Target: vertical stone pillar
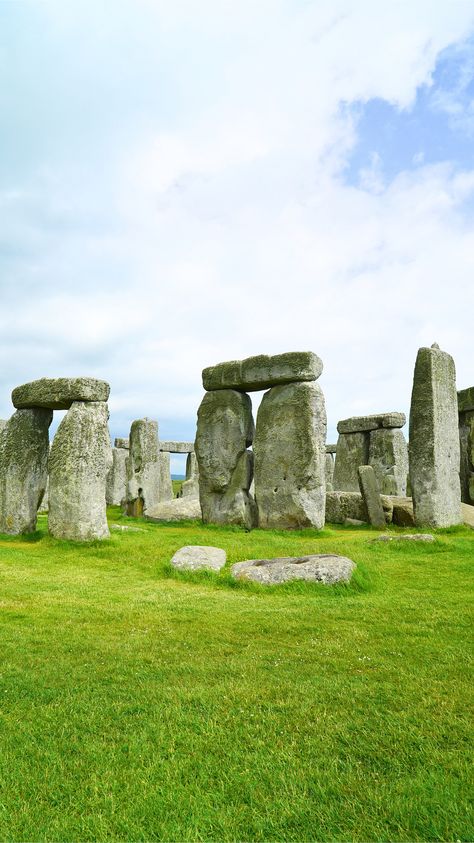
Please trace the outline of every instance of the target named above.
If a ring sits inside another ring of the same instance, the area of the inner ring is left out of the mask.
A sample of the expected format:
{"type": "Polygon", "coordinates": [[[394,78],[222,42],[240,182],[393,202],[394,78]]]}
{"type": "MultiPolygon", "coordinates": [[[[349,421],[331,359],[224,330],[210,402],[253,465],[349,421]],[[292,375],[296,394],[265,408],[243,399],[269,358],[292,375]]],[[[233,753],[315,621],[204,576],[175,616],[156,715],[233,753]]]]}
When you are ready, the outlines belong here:
{"type": "Polygon", "coordinates": [[[106,480],[111,461],[111,450],[108,426],[108,407],[104,401],[92,402],[77,401],[73,403],[60,424],[53,441],[49,459],[49,510],[48,523],[49,531],[54,537],[76,541],[86,541],[109,538],[106,516],[106,480]]]}
{"type": "Polygon", "coordinates": [[[320,386],[313,382],[300,382],[271,388],[263,397],[258,413],[254,446],[255,460],[255,493],[260,527],[281,529],[310,527],[323,528],[325,519],[325,465],[326,415],[324,397],[320,386]]]}
{"type": "Polygon", "coordinates": [[[126,493],[126,463],[128,455],[128,449],[121,447],[112,447],[112,462],[111,467],[107,475],[106,492],[106,500],[108,505],[121,505],[126,493]]]}
{"type": "Polygon", "coordinates": [[[254,426],[250,399],[247,394],[230,389],[223,389],[206,393],[199,407],[195,449],[199,470],[199,497],[204,523],[241,525],[249,529],[257,525],[257,513],[255,503],[249,494],[253,471],[253,454],[246,449],[253,442],[254,426]]]}
{"type": "Polygon", "coordinates": [[[462,501],[470,505],[474,504],[474,387],[471,387],[458,392],[459,429],[460,445],[460,465],[461,495],[462,501]]]}
{"type": "Polygon", "coordinates": [[[335,464],[336,444],[326,444],[325,468],[326,486],[326,492],[334,490],[333,483],[335,464]]]}
{"type": "Polygon", "coordinates": [[[333,489],[338,491],[359,492],[358,467],[368,463],[369,443],[368,433],[359,431],[348,433],[340,433],[338,438],[333,479],[333,489]]]}
{"type": "Polygon", "coordinates": [[[160,502],[170,500],[173,498],[173,491],[171,475],[170,458],[170,453],[159,451],[158,455],[159,475],[159,498],[160,502]]]}
{"type": "Polygon", "coordinates": [[[194,451],[187,454],[186,467],[186,478],[182,485],[182,497],[193,498],[199,498],[199,473],[196,455],[194,451]]]}
{"type": "Polygon", "coordinates": [[[415,365],[409,424],[409,466],[415,521],[419,525],[425,524],[435,527],[445,527],[461,523],[461,500],[459,471],[460,457],[458,422],[458,407],[455,378],[454,359],[435,344],[430,348],[419,349],[415,365]]]}
{"type": "Polygon", "coordinates": [[[400,429],[392,428],[383,428],[370,431],[368,464],[374,471],[377,485],[380,493],[385,495],[406,496],[408,469],[408,447],[403,433],[400,429]]]}
{"type": "Polygon", "coordinates": [[[160,469],[158,445],[158,425],[156,421],[145,418],[134,421],[131,426],[129,441],[130,449],[127,464],[127,479],[125,509],[127,515],[138,517],[144,514],[160,502],[160,469]]]}
{"type": "Polygon", "coordinates": [[[43,496],[47,481],[47,467],[49,447],[48,431],[52,420],[52,411],[48,409],[18,409],[5,425],[0,437],[0,533],[19,534],[35,532],[38,507],[43,496]]]}

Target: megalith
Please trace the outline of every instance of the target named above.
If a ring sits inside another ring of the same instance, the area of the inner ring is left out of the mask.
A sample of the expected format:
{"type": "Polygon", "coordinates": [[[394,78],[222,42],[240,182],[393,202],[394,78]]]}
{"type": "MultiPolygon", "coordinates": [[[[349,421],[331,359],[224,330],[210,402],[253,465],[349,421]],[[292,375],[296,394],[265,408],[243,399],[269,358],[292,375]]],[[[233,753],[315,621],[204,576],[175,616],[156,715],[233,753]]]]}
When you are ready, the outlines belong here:
{"type": "Polygon", "coordinates": [[[249,395],[230,389],[221,389],[206,393],[199,408],[195,448],[199,471],[199,496],[204,523],[241,525],[249,529],[257,525],[257,513],[255,502],[249,493],[253,472],[253,453],[246,449],[252,444],[254,431],[251,403],[249,395]]]}
{"type": "Polygon", "coordinates": [[[456,389],[455,368],[454,359],[435,344],[430,348],[419,348],[415,366],[411,402],[409,432],[409,467],[415,522],[418,526],[424,524],[436,527],[445,527],[461,523],[460,452],[458,421],[458,403],[456,389]]]}
{"type": "Polygon", "coordinates": [[[199,473],[196,455],[193,451],[187,454],[186,467],[186,478],[182,485],[181,492],[183,498],[199,498],[199,473]]]}
{"type": "Polygon", "coordinates": [[[265,393],[258,411],[254,445],[255,463],[255,493],[260,527],[281,529],[310,527],[323,528],[325,519],[326,427],[326,415],[324,397],[320,386],[313,382],[298,382],[274,387],[265,393]]]}
{"type": "Polygon", "coordinates": [[[108,427],[108,408],[105,401],[78,401],[73,403],[60,424],[53,441],[49,458],[49,511],[48,522],[49,532],[57,538],[79,541],[85,541],[109,538],[106,514],[106,480],[111,461],[111,448],[108,427]]]}
{"type": "Polygon", "coordinates": [[[45,490],[47,481],[47,467],[49,448],[49,429],[52,419],[52,411],[48,409],[18,409],[6,423],[0,437],[0,532],[12,534],[30,533],[36,529],[37,511],[45,490]]]}
{"type": "Polygon", "coordinates": [[[340,433],[338,438],[337,447],[333,477],[333,489],[337,491],[359,492],[358,466],[368,464],[368,438],[364,432],[340,433]]]}
{"type": "Polygon", "coordinates": [[[126,463],[128,456],[128,447],[117,446],[118,441],[123,442],[129,440],[115,439],[115,447],[112,448],[112,461],[111,466],[107,475],[106,490],[106,500],[108,505],[120,505],[124,499],[126,491],[126,481],[127,477],[126,470],[126,463]]]}
{"type": "Polygon", "coordinates": [[[337,426],[339,435],[337,444],[333,484],[333,489],[338,491],[359,492],[358,468],[362,465],[372,465],[380,493],[391,495],[405,495],[408,469],[408,453],[405,439],[400,429],[406,422],[405,414],[397,412],[390,412],[349,418],[340,421],[337,426]]]}
{"type": "Polygon", "coordinates": [[[171,500],[174,496],[171,476],[170,459],[170,453],[159,451],[158,455],[159,475],[159,498],[160,502],[171,500]]]}
{"type": "Polygon", "coordinates": [[[160,501],[160,469],[158,445],[158,422],[146,418],[133,421],[130,429],[129,444],[130,448],[127,463],[127,476],[125,510],[128,515],[137,517],[146,514],[147,510],[156,506],[160,501]]]}
{"type": "Polygon", "coordinates": [[[459,431],[460,445],[460,463],[461,497],[463,502],[471,505],[474,504],[474,386],[458,392],[459,431]]]}
{"type": "Polygon", "coordinates": [[[378,488],[381,494],[399,496],[406,496],[408,469],[408,446],[402,430],[398,428],[382,428],[370,431],[368,465],[373,468],[378,488]]]}

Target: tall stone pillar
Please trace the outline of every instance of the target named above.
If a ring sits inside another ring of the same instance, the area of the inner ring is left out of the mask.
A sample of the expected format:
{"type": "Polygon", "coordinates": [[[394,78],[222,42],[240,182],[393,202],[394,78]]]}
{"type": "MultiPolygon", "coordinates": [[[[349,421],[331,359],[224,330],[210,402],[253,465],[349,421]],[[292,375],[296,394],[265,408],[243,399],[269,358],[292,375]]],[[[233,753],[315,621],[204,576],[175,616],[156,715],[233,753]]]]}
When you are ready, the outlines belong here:
{"type": "Polygon", "coordinates": [[[460,464],[460,452],[458,422],[458,407],[454,359],[435,344],[430,348],[420,348],[416,360],[411,401],[409,432],[409,466],[415,521],[419,525],[425,524],[435,527],[447,527],[461,522],[461,496],[459,470],[460,464]]]}
{"type": "Polygon", "coordinates": [[[4,426],[0,439],[0,533],[19,534],[34,532],[36,528],[38,507],[45,491],[47,480],[47,467],[49,448],[49,429],[53,414],[50,409],[18,409],[4,426]]]}
{"type": "Polygon", "coordinates": [[[206,393],[199,407],[195,449],[199,470],[199,496],[204,523],[241,525],[249,529],[257,525],[257,513],[255,503],[249,494],[253,471],[253,454],[246,449],[253,441],[254,427],[250,397],[244,393],[228,388],[206,393]]]}
{"type": "Polygon", "coordinates": [[[133,421],[130,431],[129,444],[130,448],[127,463],[127,480],[125,510],[128,515],[137,517],[146,514],[147,510],[156,506],[160,501],[160,469],[158,445],[158,425],[156,421],[145,418],[133,421]]]}
{"type": "Polygon", "coordinates": [[[199,498],[199,473],[196,455],[193,451],[187,454],[186,467],[186,478],[182,485],[182,497],[193,498],[199,498]]]}
{"type": "Polygon", "coordinates": [[[326,417],[324,397],[320,386],[313,382],[300,382],[271,388],[263,397],[258,413],[254,446],[255,460],[255,495],[259,516],[259,527],[277,529],[310,527],[323,528],[325,519],[326,417]]]}
{"type": "Polygon", "coordinates": [[[128,456],[128,447],[123,447],[123,445],[117,446],[117,442],[128,442],[128,440],[116,439],[115,445],[112,449],[112,464],[107,476],[106,493],[106,500],[108,505],[120,505],[125,497],[126,489],[126,463],[128,456]]]}
{"type": "Polygon", "coordinates": [[[49,460],[49,511],[48,522],[49,532],[57,538],[79,541],[86,541],[109,538],[106,514],[106,480],[111,461],[111,450],[108,426],[108,407],[104,401],[90,402],[78,401],[73,403],[60,424],[52,444],[49,460]]]}
{"type": "Polygon", "coordinates": [[[462,501],[470,505],[474,504],[474,386],[458,392],[459,429],[460,445],[460,465],[461,495],[462,501]]]}
{"type": "Polygon", "coordinates": [[[160,502],[171,500],[174,496],[171,476],[170,457],[170,453],[160,451],[158,455],[159,472],[160,476],[159,483],[159,496],[160,502]]]}

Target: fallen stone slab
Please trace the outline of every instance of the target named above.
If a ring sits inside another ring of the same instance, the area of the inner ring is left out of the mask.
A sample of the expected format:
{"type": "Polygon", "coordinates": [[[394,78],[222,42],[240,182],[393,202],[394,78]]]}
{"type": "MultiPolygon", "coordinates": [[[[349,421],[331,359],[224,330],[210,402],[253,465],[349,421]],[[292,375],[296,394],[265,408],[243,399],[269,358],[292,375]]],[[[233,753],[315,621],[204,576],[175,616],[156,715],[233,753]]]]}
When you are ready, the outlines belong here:
{"type": "Polygon", "coordinates": [[[201,519],[201,507],[198,499],[192,498],[176,498],[160,503],[146,512],[145,520],[153,522],[172,521],[179,521],[189,519],[201,519]]]}
{"type": "Polygon", "coordinates": [[[346,526],[362,526],[366,527],[367,525],[368,524],[364,521],[357,519],[349,517],[345,519],[344,524],[346,526]]]}
{"type": "Polygon", "coordinates": [[[270,559],[258,559],[245,561],[234,564],[231,569],[231,574],[235,579],[248,580],[267,585],[276,585],[292,580],[301,580],[331,584],[339,582],[348,582],[356,566],[354,562],[347,557],[330,554],[318,554],[298,557],[281,557],[270,559]]]}
{"type": "Polygon", "coordinates": [[[205,390],[210,391],[225,389],[233,389],[244,392],[268,389],[273,386],[305,381],[314,381],[320,376],[323,370],[323,364],[320,358],[312,352],[289,352],[272,356],[262,355],[247,358],[243,360],[225,362],[205,368],[202,374],[203,386],[205,390]]]}
{"type": "Polygon", "coordinates": [[[339,434],[362,432],[374,430],[381,428],[400,428],[404,426],[406,422],[406,417],[404,413],[396,412],[370,415],[356,417],[352,417],[338,422],[337,429],[339,434]]]}
{"type": "Polygon", "coordinates": [[[185,546],[178,550],[171,559],[171,565],[177,569],[186,570],[191,570],[210,569],[218,572],[226,564],[226,552],[222,549],[211,546],[185,546]]]}
{"type": "Polygon", "coordinates": [[[435,537],[431,534],[410,534],[408,535],[382,535],[370,540],[372,542],[380,541],[384,542],[401,541],[429,542],[435,541],[435,537]]]}
{"type": "Polygon", "coordinates": [[[458,412],[465,412],[474,411],[474,386],[465,389],[457,392],[458,406],[458,412]]]}
{"type": "Polygon", "coordinates": [[[186,454],[194,452],[194,442],[163,441],[159,441],[158,445],[159,451],[168,453],[179,454],[186,453],[186,454]]]}
{"type": "Polygon", "coordinates": [[[126,532],[146,532],[146,531],[140,528],[126,525],[119,525],[113,524],[111,525],[110,526],[110,530],[126,532]]]}
{"type": "Polygon", "coordinates": [[[62,410],[69,409],[74,402],[107,402],[110,392],[110,385],[104,381],[88,377],[79,377],[77,378],[45,378],[24,384],[15,388],[12,393],[12,402],[17,409],[40,408],[55,410],[62,410]]]}

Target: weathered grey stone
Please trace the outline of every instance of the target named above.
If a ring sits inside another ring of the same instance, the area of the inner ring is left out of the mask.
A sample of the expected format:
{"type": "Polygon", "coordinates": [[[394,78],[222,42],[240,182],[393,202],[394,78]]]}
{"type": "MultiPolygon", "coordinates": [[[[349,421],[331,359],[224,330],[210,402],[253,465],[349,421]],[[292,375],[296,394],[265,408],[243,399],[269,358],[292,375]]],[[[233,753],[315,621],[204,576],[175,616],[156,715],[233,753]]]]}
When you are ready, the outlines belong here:
{"type": "Polygon", "coordinates": [[[59,426],[53,441],[48,463],[50,485],[48,526],[50,534],[58,538],[80,541],[109,538],[106,514],[106,479],[111,461],[111,449],[108,428],[108,404],[102,402],[74,402],[59,426]]]}
{"type": "Polygon", "coordinates": [[[152,508],[148,509],[144,520],[155,522],[170,521],[178,521],[192,519],[201,519],[201,507],[198,499],[187,497],[185,498],[173,498],[172,500],[161,503],[152,508]]]}
{"type": "Polygon", "coordinates": [[[124,532],[146,532],[144,529],[127,525],[121,525],[113,524],[110,526],[110,530],[124,532]]]}
{"type": "Polygon", "coordinates": [[[114,441],[114,447],[122,449],[129,450],[129,438],[116,437],[114,441]]]}
{"type": "Polygon", "coordinates": [[[312,527],[320,528],[324,526],[325,504],[325,460],[326,416],[324,397],[320,385],[313,383],[294,383],[286,385],[274,387],[265,394],[259,407],[254,445],[255,463],[255,497],[258,508],[259,527],[278,529],[312,527]]]}
{"type": "Polygon", "coordinates": [[[380,529],[385,527],[385,517],[373,468],[367,464],[359,467],[358,471],[360,488],[366,507],[370,524],[380,529]]]}
{"type": "Polygon", "coordinates": [[[333,453],[326,451],[325,458],[325,475],[326,491],[333,491],[333,483],[334,467],[335,463],[333,453]]]}
{"type": "Polygon", "coordinates": [[[218,571],[226,565],[226,552],[222,549],[210,546],[185,546],[178,550],[171,559],[171,565],[176,568],[182,570],[195,570],[208,569],[218,571]]]}
{"type": "Polygon", "coordinates": [[[462,518],[463,524],[472,528],[474,528],[474,506],[469,505],[464,503],[461,504],[462,518]]]}
{"type": "Polygon", "coordinates": [[[12,403],[17,408],[44,408],[54,410],[60,410],[69,409],[73,402],[107,402],[110,392],[110,385],[104,381],[88,377],[80,377],[76,378],[44,378],[16,387],[12,393],[12,403]]]}
{"type": "Polygon", "coordinates": [[[392,523],[398,526],[407,527],[415,526],[415,522],[413,510],[413,503],[410,497],[394,497],[391,499],[393,502],[393,508],[392,523]]]}
{"type": "Polygon", "coordinates": [[[160,468],[158,446],[158,422],[146,418],[132,421],[129,439],[130,448],[127,463],[127,479],[124,511],[130,516],[139,517],[145,514],[160,503],[160,468]]]}
{"type": "Polygon", "coordinates": [[[325,516],[325,521],[329,523],[344,524],[347,519],[354,519],[368,523],[368,517],[367,510],[362,495],[358,492],[330,491],[326,493],[325,516]]]}
{"type": "Polygon", "coordinates": [[[186,478],[182,485],[181,489],[182,497],[185,498],[199,498],[199,473],[196,455],[194,452],[188,454],[186,462],[186,478]]]}
{"type": "Polygon", "coordinates": [[[48,511],[49,507],[49,476],[47,476],[45,489],[38,506],[38,513],[43,513],[48,511]]]}
{"type": "Polygon", "coordinates": [[[237,563],[232,566],[231,573],[234,578],[249,580],[267,585],[276,585],[292,580],[302,580],[332,584],[339,582],[348,582],[356,566],[354,562],[347,557],[327,554],[320,554],[297,557],[287,557],[251,560],[237,563]]]}
{"type": "Polygon", "coordinates": [[[344,525],[349,526],[362,526],[367,527],[366,522],[363,521],[358,519],[350,518],[346,518],[344,522],[344,525]]]}
{"type": "Polygon", "coordinates": [[[459,430],[460,452],[460,472],[461,498],[463,502],[468,503],[474,502],[474,493],[470,486],[472,483],[471,478],[474,471],[474,411],[459,412],[459,430]]]}
{"type": "Polygon", "coordinates": [[[225,362],[204,369],[202,374],[204,389],[210,391],[224,389],[231,389],[246,391],[264,390],[274,386],[295,382],[314,381],[321,375],[323,368],[322,360],[312,352],[290,352],[271,356],[261,355],[247,358],[243,360],[225,362]]]}
{"type": "Polygon", "coordinates": [[[36,529],[37,511],[45,490],[47,479],[48,443],[48,432],[52,417],[52,411],[41,409],[23,409],[16,411],[6,424],[0,437],[0,532],[12,534],[30,533],[36,529]]]}
{"type": "Polygon", "coordinates": [[[345,434],[375,430],[381,428],[402,428],[406,422],[406,417],[403,413],[395,412],[390,413],[376,414],[357,417],[352,417],[338,422],[337,429],[339,434],[345,434]]]}
{"type": "Polygon", "coordinates": [[[164,441],[159,441],[159,451],[163,452],[179,454],[190,453],[194,451],[194,442],[164,441]]]}
{"type": "Polygon", "coordinates": [[[394,541],[397,542],[402,541],[427,542],[432,543],[436,538],[431,534],[411,534],[409,535],[382,535],[370,540],[372,542],[377,541],[386,542],[390,542],[394,541]]]}
{"type": "Polygon", "coordinates": [[[326,449],[326,453],[329,454],[335,455],[337,450],[337,444],[326,444],[325,449],[326,449]]]}
{"type": "Polygon", "coordinates": [[[383,428],[369,432],[369,451],[368,464],[373,468],[379,490],[384,494],[405,496],[408,472],[408,447],[403,432],[399,429],[391,429],[383,428]]]}
{"type": "Polygon", "coordinates": [[[159,482],[159,498],[160,502],[171,500],[174,496],[171,476],[170,461],[170,452],[158,452],[159,475],[160,473],[159,482]]]}
{"type": "Polygon", "coordinates": [[[463,412],[474,411],[474,386],[472,386],[463,390],[462,390],[457,393],[458,405],[458,410],[460,413],[463,412]]]}
{"type": "Polygon", "coordinates": [[[230,524],[240,525],[250,529],[257,524],[257,513],[255,501],[248,495],[253,473],[253,454],[245,449],[253,442],[254,426],[249,396],[234,390],[221,390],[205,394],[198,411],[198,419],[195,449],[199,471],[199,492],[203,523],[230,524]]]}
{"type": "Polygon", "coordinates": [[[367,434],[363,432],[340,434],[338,439],[333,480],[333,489],[337,491],[359,492],[358,466],[368,464],[369,448],[369,438],[367,434]]]}
{"type": "Polygon", "coordinates": [[[411,487],[416,525],[426,524],[436,527],[444,527],[461,523],[461,496],[459,470],[460,462],[460,450],[458,424],[458,403],[455,380],[455,366],[452,357],[437,347],[419,349],[415,366],[410,415],[409,451],[411,487]]]}
{"type": "Polygon", "coordinates": [[[470,502],[474,502],[474,472],[471,472],[469,477],[468,492],[470,502]]]}
{"type": "Polygon", "coordinates": [[[128,455],[128,450],[114,446],[112,449],[112,462],[109,470],[107,474],[106,487],[106,501],[108,505],[120,505],[124,499],[126,494],[127,471],[126,466],[126,462],[128,455]]]}
{"type": "Polygon", "coordinates": [[[2,434],[7,424],[7,420],[1,419],[0,420],[0,435],[2,434]]]}

